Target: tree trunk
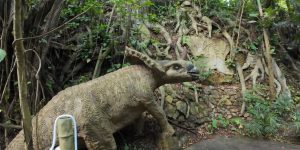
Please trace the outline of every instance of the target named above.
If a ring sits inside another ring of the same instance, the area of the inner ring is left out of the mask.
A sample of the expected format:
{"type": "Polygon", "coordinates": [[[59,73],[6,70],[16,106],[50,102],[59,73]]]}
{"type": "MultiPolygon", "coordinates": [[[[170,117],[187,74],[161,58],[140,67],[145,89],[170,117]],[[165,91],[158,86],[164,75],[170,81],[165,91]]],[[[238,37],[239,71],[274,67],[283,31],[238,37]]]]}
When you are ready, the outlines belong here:
{"type": "MultiPolygon", "coordinates": [[[[267,29],[263,28],[264,44],[264,54],[266,58],[267,62],[268,69],[269,75],[270,97],[271,100],[275,100],[276,95],[275,88],[274,80],[273,67],[272,58],[270,50],[269,35],[268,37],[267,29]]],[[[260,1],[261,0],[257,0],[257,1],[259,12],[261,19],[263,19],[264,18],[263,13],[262,7],[260,1]]]]}
{"type": "Polygon", "coordinates": [[[33,149],[32,144],[32,130],[31,119],[30,110],[28,104],[26,100],[27,96],[27,84],[25,68],[25,49],[22,40],[17,40],[21,38],[22,38],[22,0],[15,0],[14,5],[14,22],[13,26],[14,32],[14,39],[15,39],[14,43],[14,47],[16,56],[17,64],[17,69],[18,83],[19,93],[20,107],[22,115],[23,127],[25,137],[26,147],[24,147],[28,150],[32,150],[33,149]]]}

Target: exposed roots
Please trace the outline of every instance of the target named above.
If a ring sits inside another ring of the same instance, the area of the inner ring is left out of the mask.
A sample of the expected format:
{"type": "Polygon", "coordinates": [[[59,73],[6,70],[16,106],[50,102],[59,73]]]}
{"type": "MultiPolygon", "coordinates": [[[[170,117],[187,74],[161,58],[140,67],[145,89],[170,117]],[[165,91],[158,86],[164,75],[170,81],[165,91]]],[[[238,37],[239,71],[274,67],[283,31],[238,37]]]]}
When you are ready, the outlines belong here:
{"type": "Polygon", "coordinates": [[[246,62],[243,64],[242,69],[244,70],[248,68],[253,64],[254,64],[255,58],[254,60],[254,55],[253,55],[249,53],[247,55],[246,62]]]}
{"type": "MultiPolygon", "coordinates": [[[[275,60],[273,58],[273,66],[274,70],[273,75],[274,73],[275,78],[274,82],[276,86],[276,96],[277,98],[280,94],[284,94],[288,96],[289,97],[291,97],[291,94],[286,82],[286,78],[285,78],[275,60]]],[[[253,86],[255,86],[257,81],[257,79],[260,75],[260,80],[263,80],[266,73],[268,76],[269,74],[268,70],[265,70],[266,66],[265,62],[264,62],[263,58],[256,58],[256,60],[254,68],[250,74],[245,79],[246,81],[251,78],[252,78],[252,82],[253,86]]],[[[245,66],[244,69],[248,68],[249,64],[243,66],[245,66]]],[[[254,58],[250,58],[248,59],[253,59],[254,58]]],[[[255,61],[251,60],[253,62],[255,61]]],[[[250,62],[250,60],[248,61],[250,62]]]]}
{"type": "Polygon", "coordinates": [[[274,82],[276,86],[276,90],[275,88],[276,92],[276,97],[278,97],[281,91],[281,85],[277,79],[274,79],[274,82]]]}
{"type": "Polygon", "coordinates": [[[232,60],[234,58],[235,54],[233,47],[234,46],[234,42],[232,38],[226,30],[225,29],[222,33],[225,38],[226,38],[229,43],[230,47],[230,53],[232,60]]]}
{"type": "Polygon", "coordinates": [[[207,24],[207,29],[209,34],[208,37],[211,38],[212,34],[212,20],[209,18],[205,16],[204,16],[200,19],[207,24]]]}
{"type": "Polygon", "coordinates": [[[192,25],[191,25],[194,30],[195,30],[197,36],[199,34],[198,31],[198,25],[197,27],[198,24],[194,17],[194,15],[190,14],[188,14],[189,17],[192,23],[192,25]]]}
{"type": "Polygon", "coordinates": [[[256,81],[259,76],[261,76],[261,80],[265,79],[264,78],[264,75],[265,71],[263,66],[261,58],[257,58],[256,61],[255,66],[251,73],[245,78],[245,82],[246,81],[250,78],[252,78],[252,83],[254,87],[256,85],[256,81]]]}
{"type": "MultiPolygon", "coordinates": [[[[163,56],[170,58],[172,57],[169,55],[169,51],[171,47],[172,41],[171,37],[169,33],[162,25],[158,24],[156,24],[146,23],[146,26],[151,29],[154,30],[158,29],[160,34],[162,35],[167,42],[166,44],[161,44],[163,45],[167,46],[166,47],[163,52],[157,54],[163,56]]],[[[158,49],[158,46],[155,46],[157,51],[158,51],[159,47],[158,49]]]]}
{"type": "MultiPolygon", "coordinates": [[[[281,86],[280,89],[280,90],[279,92],[277,90],[277,95],[278,94],[280,94],[278,93],[281,92],[281,94],[285,94],[286,96],[291,97],[291,93],[287,85],[286,80],[286,79],[282,73],[279,67],[274,59],[273,60],[274,75],[275,77],[279,82],[281,84],[277,84],[281,86]]],[[[278,90],[279,86],[277,86],[277,88],[278,90]]]]}
{"type": "Polygon", "coordinates": [[[186,23],[190,21],[191,21],[191,28],[196,31],[195,32],[196,35],[199,35],[199,27],[201,28],[203,27],[207,29],[208,33],[208,37],[211,38],[212,36],[212,26],[214,25],[218,27],[220,30],[220,26],[217,23],[213,21],[209,18],[207,16],[203,16],[199,7],[193,4],[192,4],[188,1],[184,1],[176,13],[176,17],[177,23],[174,30],[176,33],[178,30],[179,35],[184,35],[188,33],[189,31],[190,30],[186,27],[186,23]],[[200,22],[202,22],[206,23],[206,25],[202,25],[200,22]],[[189,18],[185,18],[186,15],[189,18]],[[201,20],[200,21],[199,23],[197,20],[201,20]]]}
{"type": "Polygon", "coordinates": [[[176,54],[177,59],[185,59],[187,54],[187,50],[184,46],[183,48],[181,44],[182,38],[181,36],[180,36],[177,41],[176,44],[175,52],[176,54]]]}
{"type": "MultiPolygon", "coordinates": [[[[236,63],[236,69],[237,69],[240,80],[241,85],[242,89],[242,94],[243,96],[246,91],[246,86],[244,77],[242,68],[240,64],[238,63],[236,63]]],[[[244,100],[241,108],[240,115],[243,115],[245,110],[246,104],[244,100]]]]}

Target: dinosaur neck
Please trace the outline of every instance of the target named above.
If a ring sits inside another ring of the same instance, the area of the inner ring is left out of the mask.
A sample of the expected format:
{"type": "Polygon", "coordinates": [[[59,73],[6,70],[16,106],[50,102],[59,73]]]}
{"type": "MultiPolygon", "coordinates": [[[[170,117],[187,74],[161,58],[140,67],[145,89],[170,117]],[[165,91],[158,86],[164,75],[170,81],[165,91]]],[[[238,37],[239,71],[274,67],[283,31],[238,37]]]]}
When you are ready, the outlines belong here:
{"type": "Polygon", "coordinates": [[[159,87],[165,84],[178,83],[178,81],[176,80],[173,81],[173,80],[166,79],[163,74],[160,73],[152,70],[145,66],[137,66],[142,70],[141,73],[140,78],[143,78],[144,80],[144,84],[150,85],[150,86],[153,91],[159,87]]]}
{"type": "Polygon", "coordinates": [[[160,81],[159,76],[158,76],[152,71],[148,67],[140,65],[133,65],[130,67],[131,72],[134,72],[134,75],[132,76],[135,76],[134,79],[138,80],[140,84],[148,87],[149,88],[153,91],[158,88],[158,87],[162,85],[160,81]]]}

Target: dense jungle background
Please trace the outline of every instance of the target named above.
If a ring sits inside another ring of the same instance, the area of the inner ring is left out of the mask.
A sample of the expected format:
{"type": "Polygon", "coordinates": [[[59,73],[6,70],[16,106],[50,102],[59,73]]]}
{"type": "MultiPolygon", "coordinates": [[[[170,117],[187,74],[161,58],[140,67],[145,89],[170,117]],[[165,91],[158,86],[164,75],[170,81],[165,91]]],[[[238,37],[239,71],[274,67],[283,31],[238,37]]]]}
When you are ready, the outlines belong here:
{"type": "MultiPolygon", "coordinates": [[[[287,143],[300,144],[300,0],[137,0],[0,0],[0,149],[4,148],[14,137],[20,129],[30,127],[30,120],[52,97],[65,88],[74,85],[93,79],[129,65],[124,59],[124,53],[125,46],[129,46],[157,60],[170,59],[183,59],[192,61],[201,71],[199,81],[162,86],[156,92],[157,101],[164,109],[170,122],[176,130],[173,149],[185,148],[197,142],[221,136],[231,137],[244,135],[256,139],[260,138],[287,143]]],[[[118,149],[155,149],[155,135],[158,131],[156,122],[149,115],[143,135],[134,137],[129,128],[116,133],[118,149]]]]}

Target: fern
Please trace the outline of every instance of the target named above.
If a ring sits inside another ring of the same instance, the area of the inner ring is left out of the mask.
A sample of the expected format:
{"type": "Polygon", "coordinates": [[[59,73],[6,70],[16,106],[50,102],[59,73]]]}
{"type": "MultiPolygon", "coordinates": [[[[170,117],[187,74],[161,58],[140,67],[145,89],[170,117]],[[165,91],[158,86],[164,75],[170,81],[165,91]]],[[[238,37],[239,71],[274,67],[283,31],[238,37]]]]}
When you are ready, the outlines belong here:
{"type": "MultiPolygon", "coordinates": [[[[245,101],[247,102],[248,106],[248,111],[251,115],[252,116],[252,120],[245,124],[245,129],[247,134],[251,136],[271,136],[276,134],[279,129],[279,128],[283,121],[285,121],[289,118],[291,118],[291,113],[294,107],[292,99],[285,95],[282,95],[277,98],[275,102],[271,102],[267,100],[266,100],[261,96],[259,96],[263,94],[259,93],[263,90],[263,87],[256,87],[251,90],[247,91],[244,95],[245,101]]],[[[295,114],[293,118],[294,124],[297,128],[298,129],[300,129],[300,112],[299,114],[295,114]]]]}
{"type": "Polygon", "coordinates": [[[294,113],[292,117],[293,121],[293,125],[296,127],[297,131],[297,133],[300,133],[300,112],[295,112],[297,113],[294,113]]]}
{"type": "Polygon", "coordinates": [[[245,124],[245,128],[247,132],[250,136],[260,136],[264,133],[262,133],[263,129],[263,126],[259,123],[255,121],[257,120],[251,120],[249,123],[245,124]]]}

